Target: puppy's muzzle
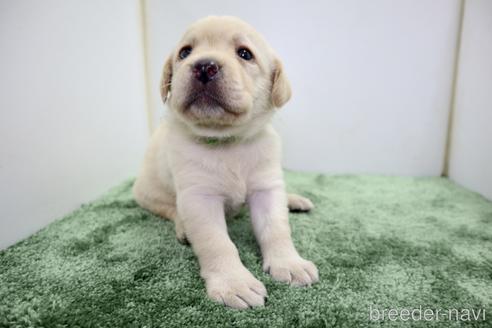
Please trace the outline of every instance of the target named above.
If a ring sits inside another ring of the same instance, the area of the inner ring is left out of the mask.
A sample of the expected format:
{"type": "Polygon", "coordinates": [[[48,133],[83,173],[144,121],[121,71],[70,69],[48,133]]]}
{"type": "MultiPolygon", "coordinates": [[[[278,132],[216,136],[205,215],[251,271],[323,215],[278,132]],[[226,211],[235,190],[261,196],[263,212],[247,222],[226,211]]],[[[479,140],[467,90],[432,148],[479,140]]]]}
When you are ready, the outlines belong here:
{"type": "Polygon", "coordinates": [[[201,59],[196,62],[192,69],[192,73],[195,78],[203,84],[206,84],[219,76],[220,70],[220,66],[214,61],[210,59],[201,59]]]}

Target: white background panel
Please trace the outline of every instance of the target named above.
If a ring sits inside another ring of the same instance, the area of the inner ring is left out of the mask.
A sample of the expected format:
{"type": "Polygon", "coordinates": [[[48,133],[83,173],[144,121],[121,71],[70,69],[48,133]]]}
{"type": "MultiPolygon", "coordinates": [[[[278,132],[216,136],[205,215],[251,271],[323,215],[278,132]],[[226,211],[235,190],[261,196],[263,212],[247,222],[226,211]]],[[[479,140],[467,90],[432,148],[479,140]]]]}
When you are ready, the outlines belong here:
{"type": "Polygon", "coordinates": [[[450,177],[461,184],[484,195],[492,200],[492,1],[484,0],[465,1],[464,18],[456,92],[455,108],[451,138],[450,177]]]}
{"type": "Polygon", "coordinates": [[[23,1],[0,1],[0,70],[2,75],[0,81],[0,249],[30,234],[85,202],[94,198],[116,183],[135,175],[140,162],[148,134],[145,113],[145,96],[139,8],[137,1],[65,1],[61,0],[23,1]]]}

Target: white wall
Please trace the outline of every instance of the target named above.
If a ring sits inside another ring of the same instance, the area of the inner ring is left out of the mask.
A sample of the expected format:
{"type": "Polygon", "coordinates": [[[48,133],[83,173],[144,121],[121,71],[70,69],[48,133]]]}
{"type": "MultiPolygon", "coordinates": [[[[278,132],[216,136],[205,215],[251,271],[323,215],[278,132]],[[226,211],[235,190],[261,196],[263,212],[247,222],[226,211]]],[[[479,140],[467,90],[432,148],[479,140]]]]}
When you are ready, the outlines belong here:
{"type": "Polygon", "coordinates": [[[217,0],[199,1],[187,0],[172,2],[147,0],[147,15],[148,47],[152,110],[155,118],[163,109],[158,91],[161,70],[164,60],[183,33],[187,25],[197,19],[210,14],[226,14],[238,16],[249,22],[264,34],[283,59],[294,93],[293,99],[279,114],[276,124],[284,139],[284,163],[287,168],[312,171],[417,175],[440,175],[443,167],[447,121],[451,96],[455,51],[458,32],[459,1],[393,0],[311,1],[237,1],[217,0]]]}
{"type": "Polygon", "coordinates": [[[492,200],[492,1],[486,0],[466,0],[465,5],[462,40],[460,50],[458,76],[456,92],[454,117],[452,129],[449,174],[451,178],[463,185],[484,195],[492,200]]]}
{"type": "Polygon", "coordinates": [[[85,202],[94,198],[113,185],[135,174],[141,160],[148,133],[145,112],[143,65],[138,1],[65,1],[61,0],[29,1],[2,1],[0,3],[0,179],[0,249],[32,233],[85,202]]]}

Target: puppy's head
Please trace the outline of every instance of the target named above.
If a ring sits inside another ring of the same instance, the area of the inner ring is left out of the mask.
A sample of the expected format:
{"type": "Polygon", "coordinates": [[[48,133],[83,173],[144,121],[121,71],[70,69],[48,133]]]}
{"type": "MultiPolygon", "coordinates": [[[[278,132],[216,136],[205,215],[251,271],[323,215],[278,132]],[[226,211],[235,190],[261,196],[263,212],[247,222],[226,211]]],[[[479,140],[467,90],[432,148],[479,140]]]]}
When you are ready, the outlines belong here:
{"type": "Polygon", "coordinates": [[[265,41],[251,26],[235,17],[209,17],[199,20],[190,27],[166,62],[164,68],[161,87],[161,94],[164,101],[168,101],[172,112],[196,134],[211,136],[225,136],[244,133],[245,131],[268,121],[275,107],[280,107],[289,100],[291,93],[289,84],[280,61],[265,41]]]}

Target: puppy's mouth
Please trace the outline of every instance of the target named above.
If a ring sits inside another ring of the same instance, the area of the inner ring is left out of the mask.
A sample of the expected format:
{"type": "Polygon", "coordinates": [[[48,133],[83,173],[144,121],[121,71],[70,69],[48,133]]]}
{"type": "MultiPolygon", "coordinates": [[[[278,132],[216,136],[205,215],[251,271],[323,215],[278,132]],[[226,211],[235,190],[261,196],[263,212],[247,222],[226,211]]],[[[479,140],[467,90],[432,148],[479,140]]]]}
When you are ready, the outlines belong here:
{"type": "Polygon", "coordinates": [[[209,108],[218,107],[224,107],[223,100],[218,96],[206,90],[202,90],[191,93],[189,96],[185,104],[185,110],[189,109],[193,105],[201,107],[209,108]]]}
{"type": "Polygon", "coordinates": [[[186,100],[184,108],[184,112],[193,111],[195,115],[197,114],[200,116],[204,115],[209,116],[216,116],[222,114],[230,114],[234,116],[238,116],[242,113],[230,107],[224,97],[217,93],[206,89],[202,89],[190,93],[186,100]]]}

